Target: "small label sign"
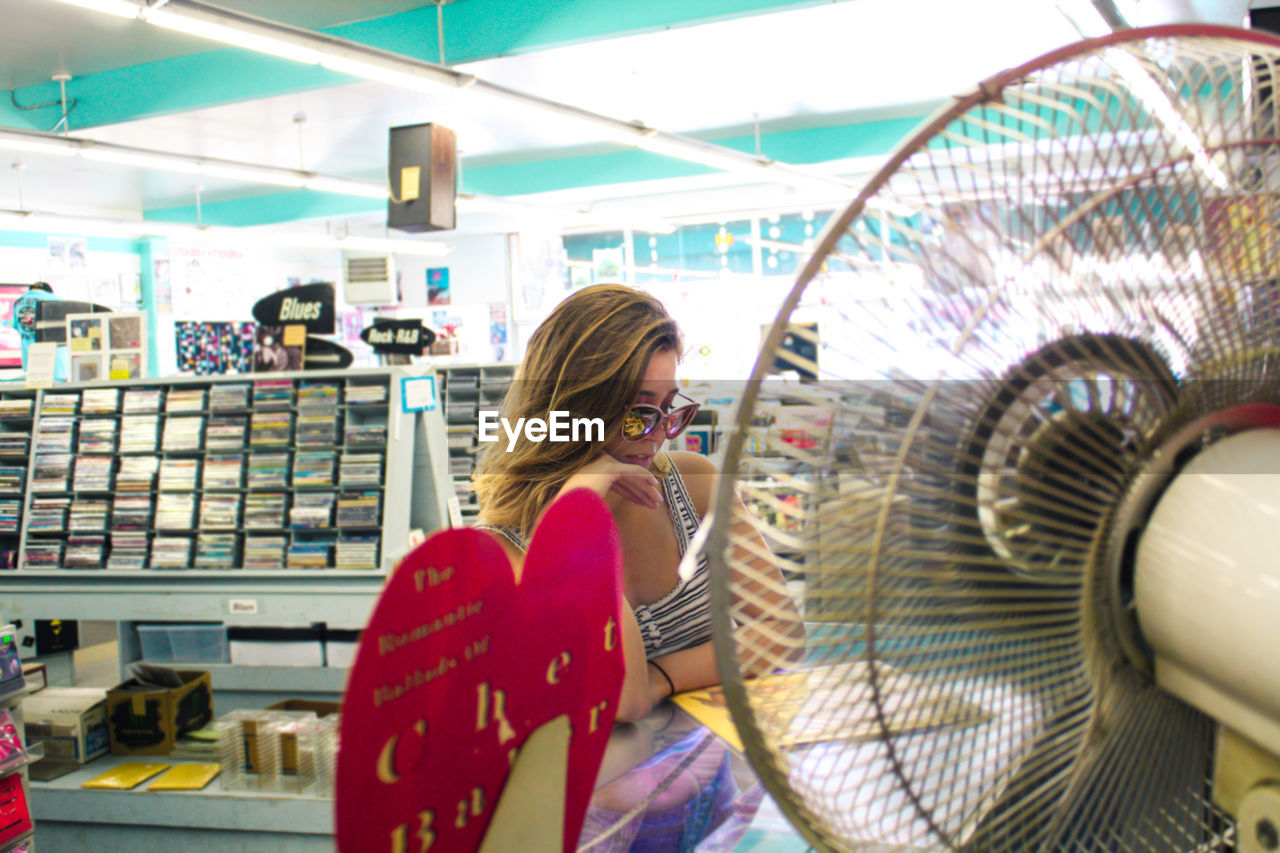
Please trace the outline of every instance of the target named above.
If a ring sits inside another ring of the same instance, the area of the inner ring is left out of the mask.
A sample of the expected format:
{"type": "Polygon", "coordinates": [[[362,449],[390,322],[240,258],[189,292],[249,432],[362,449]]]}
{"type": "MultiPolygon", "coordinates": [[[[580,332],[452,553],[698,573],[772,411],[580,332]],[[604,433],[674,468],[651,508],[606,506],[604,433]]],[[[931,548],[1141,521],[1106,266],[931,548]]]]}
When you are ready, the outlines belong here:
{"type": "Polygon", "coordinates": [[[229,613],[239,615],[253,615],[259,613],[258,600],[254,599],[228,599],[227,604],[229,613]]]}
{"type": "Polygon", "coordinates": [[[430,346],[436,339],[435,333],[426,327],[418,320],[375,320],[373,325],[362,330],[360,337],[377,352],[420,355],[425,347],[430,346]]]}

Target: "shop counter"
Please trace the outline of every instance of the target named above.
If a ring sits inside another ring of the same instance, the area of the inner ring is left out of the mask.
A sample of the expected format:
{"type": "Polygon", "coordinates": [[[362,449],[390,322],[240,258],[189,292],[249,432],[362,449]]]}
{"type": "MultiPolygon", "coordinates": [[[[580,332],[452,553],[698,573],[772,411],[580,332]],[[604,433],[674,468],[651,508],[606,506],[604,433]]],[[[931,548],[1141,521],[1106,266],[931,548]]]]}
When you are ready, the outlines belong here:
{"type": "MultiPolygon", "coordinates": [[[[731,850],[763,849],[787,851],[808,849],[773,808],[744,757],[671,703],[662,703],[642,723],[616,725],[598,775],[596,794],[580,839],[580,850],[613,853],[637,846],[647,850],[695,849],[712,853],[731,850]]],[[[129,850],[133,853],[172,853],[178,850],[227,851],[270,850],[274,853],[333,851],[333,804],[331,799],[284,794],[222,790],[218,778],[200,792],[151,792],[142,787],[126,792],[81,789],[81,783],[127,760],[166,760],[111,755],[50,782],[32,782],[32,811],[41,850],[129,850]]]]}

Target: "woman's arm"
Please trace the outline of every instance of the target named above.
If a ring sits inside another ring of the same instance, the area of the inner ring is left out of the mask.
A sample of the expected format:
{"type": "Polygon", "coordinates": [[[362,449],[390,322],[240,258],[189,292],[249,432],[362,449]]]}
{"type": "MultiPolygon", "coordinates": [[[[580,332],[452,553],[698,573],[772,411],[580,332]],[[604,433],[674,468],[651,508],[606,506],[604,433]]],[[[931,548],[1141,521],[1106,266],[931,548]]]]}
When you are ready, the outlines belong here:
{"type": "MultiPolygon", "coordinates": [[[[647,665],[643,640],[632,606],[624,597],[620,613],[620,630],[625,668],[625,673],[616,716],[619,721],[634,722],[647,716],[654,705],[667,695],[668,688],[662,676],[647,665]]],[[[567,480],[555,497],[577,488],[588,488],[601,496],[612,509],[625,500],[649,507],[660,506],[663,502],[657,481],[650,472],[639,466],[622,463],[602,454],[567,480]]]]}
{"type": "MultiPolygon", "coordinates": [[[[728,538],[732,551],[730,556],[736,593],[731,614],[736,622],[746,623],[734,631],[744,675],[757,675],[797,663],[803,658],[806,642],[803,622],[770,549],[741,500],[735,494],[730,509],[732,519],[728,538]]],[[[700,517],[704,521],[718,486],[720,472],[710,460],[699,454],[675,451],[671,455],[685,481],[700,517]]]]}

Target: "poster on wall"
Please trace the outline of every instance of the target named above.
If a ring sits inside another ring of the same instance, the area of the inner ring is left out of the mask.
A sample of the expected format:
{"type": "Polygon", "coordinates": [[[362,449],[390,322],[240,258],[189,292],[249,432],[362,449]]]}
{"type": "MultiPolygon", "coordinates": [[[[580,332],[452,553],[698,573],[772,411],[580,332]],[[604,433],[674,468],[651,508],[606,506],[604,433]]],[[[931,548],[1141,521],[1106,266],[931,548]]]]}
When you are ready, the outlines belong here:
{"type": "Polygon", "coordinates": [[[446,266],[441,268],[427,268],[426,274],[429,305],[446,305],[451,304],[449,270],[446,266]]]}
{"type": "Polygon", "coordinates": [[[49,236],[47,240],[48,256],[48,272],[53,273],[83,273],[87,268],[87,237],[78,237],[49,236]]]}
{"type": "Polygon", "coordinates": [[[247,315],[253,302],[260,293],[256,292],[244,254],[239,249],[173,245],[170,250],[170,271],[173,311],[177,318],[198,320],[212,316],[234,316],[247,315]]]}
{"type": "Polygon", "coordinates": [[[22,366],[21,355],[22,349],[21,338],[14,321],[14,302],[29,290],[28,284],[0,284],[0,368],[18,368],[22,366]]]}
{"type": "Polygon", "coordinates": [[[238,374],[252,372],[256,331],[256,323],[208,322],[184,321],[175,324],[176,361],[179,372],[201,375],[238,374]]]}
{"type": "Polygon", "coordinates": [[[508,313],[506,304],[492,304],[489,309],[490,317],[490,342],[493,347],[493,360],[498,361],[507,360],[508,324],[508,313]]]}

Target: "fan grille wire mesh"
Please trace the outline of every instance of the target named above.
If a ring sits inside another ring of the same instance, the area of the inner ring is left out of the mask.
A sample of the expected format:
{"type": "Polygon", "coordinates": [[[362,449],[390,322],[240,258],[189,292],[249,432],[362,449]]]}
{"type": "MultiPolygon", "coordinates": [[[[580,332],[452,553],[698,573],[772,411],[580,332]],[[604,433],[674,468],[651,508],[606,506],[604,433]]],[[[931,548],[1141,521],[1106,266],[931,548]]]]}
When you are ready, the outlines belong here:
{"type": "Polygon", "coordinates": [[[1175,26],[1126,33],[1073,46],[991,79],[920,129],[832,224],[781,309],[737,418],[706,550],[712,562],[716,643],[726,694],[749,755],[777,802],[809,840],[824,849],[1225,850],[1232,823],[1210,803],[1213,722],[1157,690],[1117,649],[1100,550],[1114,509],[1162,436],[1207,411],[1275,394],[1279,132],[1272,89],[1280,41],[1226,28],[1175,26]],[[783,571],[803,579],[804,647],[788,641],[776,577],[737,507],[740,499],[769,511],[755,523],[783,571]],[[816,363],[779,345],[802,302],[826,306],[816,363]],[[764,379],[778,358],[817,377],[802,384],[764,379]]]}

